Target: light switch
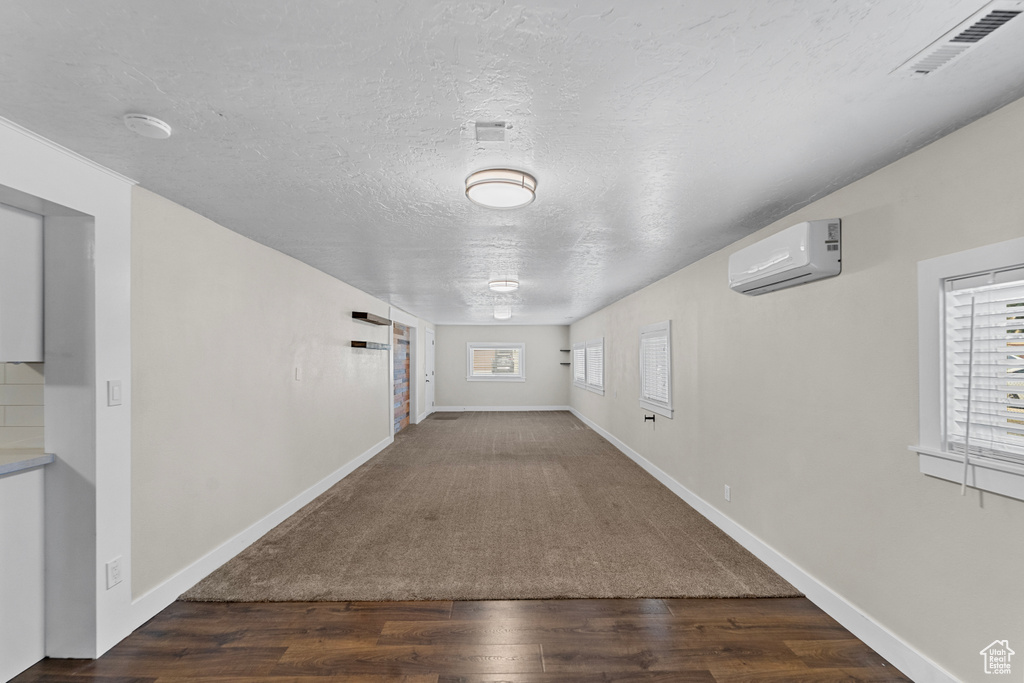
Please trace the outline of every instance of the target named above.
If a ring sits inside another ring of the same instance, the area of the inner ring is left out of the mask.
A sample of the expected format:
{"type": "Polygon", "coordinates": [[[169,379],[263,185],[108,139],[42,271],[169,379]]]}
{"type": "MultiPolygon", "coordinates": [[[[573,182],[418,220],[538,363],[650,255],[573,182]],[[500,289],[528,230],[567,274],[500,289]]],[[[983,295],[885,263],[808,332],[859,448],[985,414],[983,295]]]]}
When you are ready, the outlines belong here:
{"type": "Polygon", "coordinates": [[[107,382],[108,396],[108,406],[117,406],[122,405],[122,380],[110,380],[107,382]]]}

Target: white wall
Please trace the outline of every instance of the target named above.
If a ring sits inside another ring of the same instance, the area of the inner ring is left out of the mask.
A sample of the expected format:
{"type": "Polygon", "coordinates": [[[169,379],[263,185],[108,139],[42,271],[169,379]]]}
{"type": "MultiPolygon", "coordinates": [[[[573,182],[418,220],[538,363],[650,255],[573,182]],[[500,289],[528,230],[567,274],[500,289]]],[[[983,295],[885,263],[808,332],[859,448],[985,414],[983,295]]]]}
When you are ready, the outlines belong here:
{"type": "Polygon", "coordinates": [[[45,268],[46,382],[44,402],[44,447],[57,455],[57,461],[45,468],[46,653],[58,657],[92,657],[105,650],[129,632],[130,593],[126,583],[108,592],[104,582],[104,561],[130,552],[130,386],[125,386],[126,404],[111,409],[105,405],[105,380],[130,377],[129,305],[130,181],[6,121],[0,120],[0,201],[44,216],[45,261],[48,266],[59,256],[61,266],[45,268]]]}
{"type": "Polygon", "coordinates": [[[571,379],[570,368],[559,363],[570,361],[570,354],[559,351],[568,348],[568,326],[521,326],[517,325],[467,326],[441,325],[436,327],[436,404],[438,411],[446,408],[529,407],[560,407],[568,405],[568,385],[571,379]],[[495,342],[526,343],[525,358],[526,382],[466,381],[468,342],[495,342]]]}
{"type": "Polygon", "coordinates": [[[606,396],[572,388],[571,405],[581,413],[804,570],[918,652],[965,681],[982,679],[979,651],[995,639],[1008,639],[1019,653],[1024,645],[1024,589],[1024,502],[972,491],[962,499],[957,485],[919,474],[917,456],[906,448],[918,438],[917,315],[916,266],[921,260],[1011,238],[1024,234],[1024,101],[1019,101],[967,127],[582,320],[571,326],[572,341],[605,336],[606,396]],[[731,292],[726,283],[727,258],[734,250],[802,220],[834,217],[843,219],[843,274],[835,278],[754,298],[731,292]],[[638,330],[643,324],[672,319],[675,418],[645,424],[638,403],[638,330]],[[723,484],[732,486],[732,503],[723,501],[723,484]]]}
{"type": "Polygon", "coordinates": [[[391,438],[389,352],[350,347],[352,339],[390,343],[390,328],[351,319],[353,309],[389,317],[387,304],[287,256],[248,239],[148,191],[136,187],[133,196],[133,232],[132,327],[135,404],[132,447],[132,537],[133,591],[137,598],[151,592],[331,474],[391,438]]]}

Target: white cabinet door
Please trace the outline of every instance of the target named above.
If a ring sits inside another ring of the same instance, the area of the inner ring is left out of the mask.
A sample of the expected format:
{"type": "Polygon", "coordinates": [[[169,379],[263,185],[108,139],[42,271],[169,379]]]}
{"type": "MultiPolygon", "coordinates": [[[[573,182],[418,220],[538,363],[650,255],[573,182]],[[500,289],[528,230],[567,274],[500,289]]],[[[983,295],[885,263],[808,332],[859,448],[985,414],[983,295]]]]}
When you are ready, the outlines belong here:
{"type": "Polygon", "coordinates": [[[43,362],[43,216],[0,204],[0,362],[43,362]]]}

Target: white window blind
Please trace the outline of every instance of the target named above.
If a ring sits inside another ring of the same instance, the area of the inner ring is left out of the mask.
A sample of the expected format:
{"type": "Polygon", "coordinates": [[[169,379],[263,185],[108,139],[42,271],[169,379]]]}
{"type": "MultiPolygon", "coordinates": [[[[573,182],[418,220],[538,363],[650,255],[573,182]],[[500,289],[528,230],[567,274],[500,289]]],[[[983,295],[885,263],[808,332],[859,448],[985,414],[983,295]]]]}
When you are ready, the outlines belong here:
{"type": "Polygon", "coordinates": [[[497,343],[479,343],[469,342],[467,346],[467,380],[502,381],[525,381],[525,344],[497,343]]]}
{"type": "Polygon", "coordinates": [[[572,347],[573,367],[573,384],[578,387],[586,389],[604,395],[604,354],[603,337],[598,339],[575,343],[572,347]]]}
{"type": "Polygon", "coordinates": [[[586,388],[586,346],[583,342],[574,344],[572,347],[573,381],[574,385],[582,388],[586,388]]]}
{"type": "Polygon", "coordinates": [[[586,371],[586,388],[597,393],[604,394],[604,355],[603,338],[586,342],[585,347],[586,371]]]}
{"type": "Polygon", "coordinates": [[[970,455],[1024,463],[1024,267],[946,280],[945,301],[945,447],[952,452],[964,453],[969,425],[970,455]]]}
{"type": "Polygon", "coordinates": [[[641,328],[640,337],[640,367],[641,389],[640,406],[670,418],[672,414],[671,369],[671,345],[670,320],[641,328]]]}

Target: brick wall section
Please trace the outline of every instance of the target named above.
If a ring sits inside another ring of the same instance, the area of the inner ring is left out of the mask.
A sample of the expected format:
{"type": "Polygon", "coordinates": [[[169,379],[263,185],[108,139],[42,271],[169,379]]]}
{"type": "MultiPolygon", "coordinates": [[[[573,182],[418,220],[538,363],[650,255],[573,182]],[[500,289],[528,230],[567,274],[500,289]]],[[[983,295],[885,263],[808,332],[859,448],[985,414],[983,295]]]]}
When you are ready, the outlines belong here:
{"type": "Polygon", "coordinates": [[[394,417],[396,433],[409,425],[410,413],[410,331],[408,327],[394,322],[393,342],[394,360],[394,417]]]}
{"type": "Polygon", "coordinates": [[[0,363],[0,448],[43,448],[43,363],[0,363]]]}

